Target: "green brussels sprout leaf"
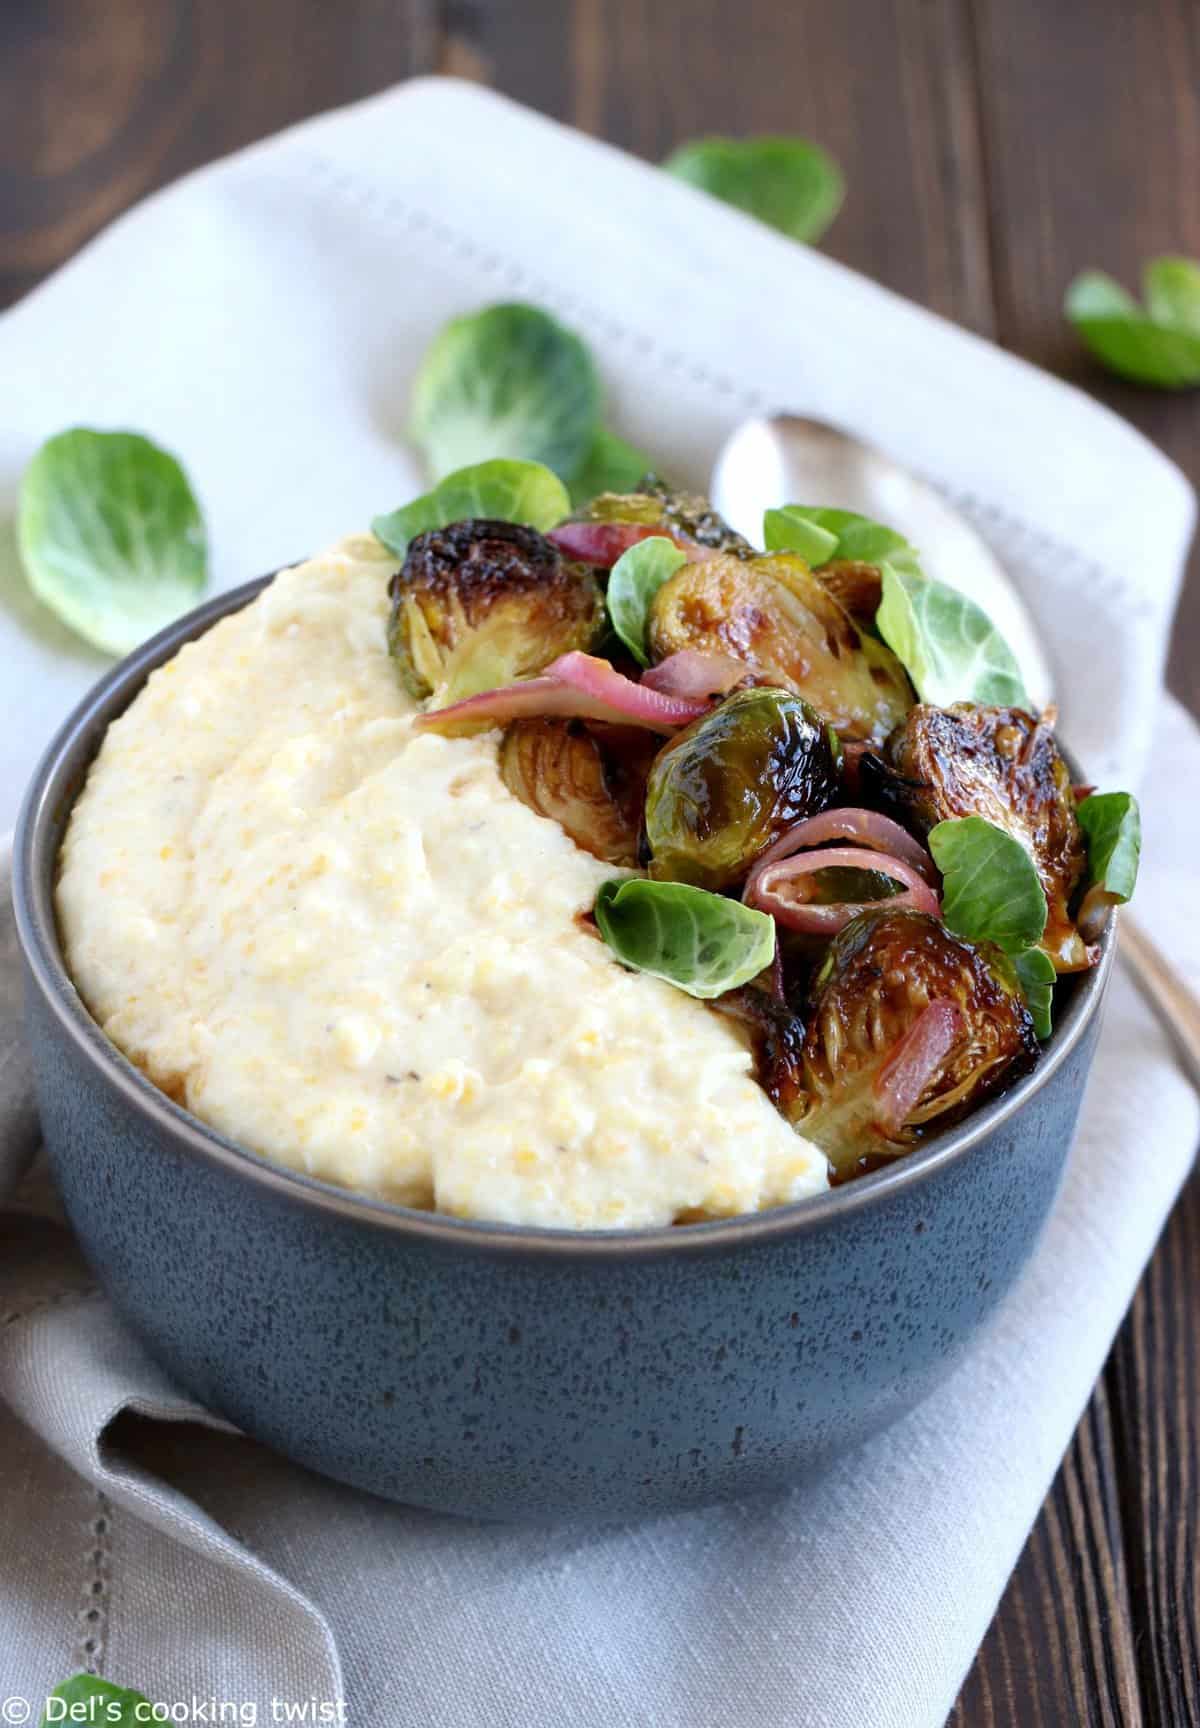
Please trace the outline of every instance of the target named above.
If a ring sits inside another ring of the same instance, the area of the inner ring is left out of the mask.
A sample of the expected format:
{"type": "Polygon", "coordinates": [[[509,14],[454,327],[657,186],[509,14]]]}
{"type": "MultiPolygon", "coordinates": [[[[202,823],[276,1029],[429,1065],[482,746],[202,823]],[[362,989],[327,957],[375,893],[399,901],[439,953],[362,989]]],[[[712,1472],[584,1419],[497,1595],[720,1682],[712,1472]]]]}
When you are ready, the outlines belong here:
{"type": "Polygon", "coordinates": [[[883,591],[876,621],[880,635],[904,665],[922,701],[942,706],[961,701],[1028,708],[1029,704],[1018,664],[1009,646],[979,606],[960,591],[921,575],[914,576],[888,559],[881,564],[883,591]]]}
{"type": "Polygon", "coordinates": [[[1143,306],[1110,277],[1100,271],[1085,271],[1070,284],[1064,302],[1065,314],[1086,346],[1108,369],[1132,381],[1160,388],[1175,389],[1200,385],[1200,263],[1182,258],[1164,257],[1151,260],[1143,270],[1143,306]]]}
{"type": "Polygon", "coordinates": [[[1162,256],[1148,262],[1143,275],[1143,296],[1149,316],[1154,320],[1200,335],[1200,263],[1182,257],[1162,256]]]}
{"type": "Polygon", "coordinates": [[[1141,848],[1141,825],[1138,804],[1130,793],[1091,794],[1077,805],[1077,818],[1087,841],[1088,867],[1085,892],[1076,915],[1076,927],[1084,942],[1097,941],[1107,924],[1111,908],[1131,899],[1136,882],[1141,848]]]}
{"type": "Polygon", "coordinates": [[[929,831],[928,846],[943,877],[942,914],[947,928],[972,943],[990,941],[1012,956],[1041,941],[1047,918],[1047,901],[1034,862],[1019,841],[982,817],[970,816],[940,821],[929,831]]]}
{"type": "Polygon", "coordinates": [[[500,304],[450,322],[428,349],[413,385],[410,429],[436,480],[463,467],[502,457],[543,463],[567,482],[588,458],[601,416],[601,387],[593,358],[581,339],[540,308],[522,304],[500,304]]]}
{"type": "Polygon", "coordinates": [[[568,515],[571,503],[563,483],[550,469],[534,461],[496,460],[483,462],[451,473],[430,491],[397,510],[373,519],[372,529],[378,539],[401,559],[405,556],[409,542],[419,534],[463,520],[484,518],[520,523],[544,533],[568,515]]]}
{"type": "Polygon", "coordinates": [[[183,468],[175,458],[142,435],[74,428],[49,439],[34,456],[21,481],[17,525],[20,555],[29,584],[40,600],[91,644],[115,654],[125,654],[194,604],[207,578],[207,542],[202,515],[183,468]]]}
{"type": "Polygon", "coordinates": [[[959,591],[925,576],[915,548],[898,532],[857,513],[837,508],[791,504],[765,514],[764,537],[768,549],[799,551],[815,570],[834,559],[877,566],[883,579],[883,596],[875,621],[880,635],[904,666],[921,699],[941,706],[957,701],[1028,707],[1028,700],[1015,656],[982,609],[959,591]]]}
{"type": "Polygon", "coordinates": [[[580,468],[571,475],[569,483],[572,505],[584,505],[602,493],[629,494],[637,491],[640,483],[654,465],[649,457],[601,425],[596,431],[591,444],[580,468]]]}
{"type": "Polygon", "coordinates": [[[641,666],[648,666],[650,662],[646,641],[646,625],[651,604],[659,589],[687,560],[684,552],[668,537],[655,536],[636,543],[623,553],[612,568],[607,589],[607,607],[615,632],[641,666]]]}
{"type": "Polygon", "coordinates": [[[103,1723],[112,1728],[125,1728],[153,1720],[149,1713],[150,1701],[143,1694],[126,1689],[96,1676],[80,1673],[60,1684],[49,1695],[40,1728],[65,1722],[103,1723]]]}
{"type": "Polygon", "coordinates": [[[688,142],[676,149],[663,164],[665,171],[773,227],[793,239],[811,244],[820,238],[838,212],[844,197],[844,181],[835,160],[820,146],[799,138],[763,136],[745,139],[710,137],[688,142]]]}
{"type": "Polygon", "coordinates": [[[631,968],[659,977],[697,998],[709,1000],[749,981],[771,963],[775,950],[775,924],[769,916],[733,900],[686,884],[628,878],[605,881],[596,895],[595,916],[603,938],[620,961],[631,968]]]}
{"type": "MultiPolygon", "coordinates": [[[[834,558],[882,566],[885,562],[916,577],[922,575],[916,551],[904,537],[894,530],[852,511],[832,507],[789,504],[778,512],[768,512],[768,516],[785,516],[795,532],[800,524],[809,524],[834,542],[824,557],[808,561],[816,568],[834,558]]],[[[803,551],[798,545],[790,549],[803,551]]]]}
{"type": "Polygon", "coordinates": [[[1018,952],[1013,958],[1013,964],[1033,1020],[1035,1032],[1040,1039],[1047,1039],[1051,1035],[1053,990],[1057,975],[1051,957],[1040,947],[1031,947],[1018,952]]]}
{"type": "Polygon", "coordinates": [[[811,568],[816,569],[837,554],[838,536],[814,520],[815,512],[795,505],[765,511],[763,526],[763,545],[767,552],[793,552],[804,558],[811,568]]]}
{"type": "Polygon", "coordinates": [[[1077,816],[1088,843],[1088,885],[1100,888],[1115,901],[1126,902],[1132,897],[1138,872],[1141,843],[1140,811],[1136,799],[1127,792],[1093,793],[1078,806],[1077,816]]]}

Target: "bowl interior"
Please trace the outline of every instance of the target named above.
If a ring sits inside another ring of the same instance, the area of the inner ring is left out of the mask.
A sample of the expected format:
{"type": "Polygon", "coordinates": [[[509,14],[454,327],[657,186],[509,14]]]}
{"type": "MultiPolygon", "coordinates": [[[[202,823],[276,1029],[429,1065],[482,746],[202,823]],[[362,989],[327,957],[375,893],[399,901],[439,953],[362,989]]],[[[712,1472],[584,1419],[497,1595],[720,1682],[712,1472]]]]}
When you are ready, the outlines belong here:
{"type": "MultiPolygon", "coordinates": [[[[63,724],[42,757],[25,798],[15,835],[13,892],[18,933],[34,986],[42,990],[63,1026],[86,1051],[100,1083],[118,1086],[196,1156],[218,1160],[302,1203],[326,1207],[385,1228],[401,1228],[493,1250],[503,1246],[550,1253],[701,1252],[748,1238],[767,1238],[819,1225],[853,1208],[882,1204],[898,1186],[927,1180],[947,1162],[964,1155],[1046,1084],[1074,1047],[1101,1003],[1115,952],[1115,919],[1102,937],[1100,962],[1092,971],[1063,980],[1056,989],[1055,1028],[1034,1070],[961,1124],[934,1135],[901,1160],[829,1192],[760,1213],[691,1226],[609,1231],[577,1231],[461,1220],[363,1196],[280,1166],[218,1133],[165,1096],[110,1043],[89,1014],[66,969],[55,920],[54,887],[58,853],[69,815],[108,727],[134,699],[150,673],[227,614],[249,604],[271,579],[268,575],[216,597],[159,633],[108,673],[63,724]]],[[[1063,751],[1075,780],[1083,779],[1075,762],[1063,751]]]]}

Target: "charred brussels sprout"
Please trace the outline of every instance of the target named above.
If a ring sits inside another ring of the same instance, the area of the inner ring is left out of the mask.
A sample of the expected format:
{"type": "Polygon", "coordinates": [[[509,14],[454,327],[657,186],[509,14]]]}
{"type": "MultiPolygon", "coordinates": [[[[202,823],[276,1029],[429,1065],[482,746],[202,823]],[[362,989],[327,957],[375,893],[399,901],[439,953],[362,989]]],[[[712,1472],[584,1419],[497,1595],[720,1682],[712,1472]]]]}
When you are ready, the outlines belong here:
{"type": "Polygon", "coordinates": [[[838,771],[834,743],[824,722],[805,701],[782,689],[752,688],[736,692],[710,713],[693,722],[655,758],[646,788],[645,831],[653,876],[719,890],[739,882],[758,855],[792,824],[826,807],[838,789],[838,771]]]}
{"type": "Polygon", "coordinates": [[[873,636],[877,634],[875,621],[882,598],[882,573],[878,565],[855,560],[833,559],[815,572],[821,584],[837,601],[859,627],[873,636]]]}
{"type": "Polygon", "coordinates": [[[745,1027],[755,1054],[757,1080],[777,1108],[791,1123],[799,1122],[807,1106],[803,1062],[805,1038],[804,1019],[783,999],[755,983],[724,994],[713,1003],[717,1009],[745,1027]]]}
{"type": "Polygon", "coordinates": [[[918,705],[888,741],[887,756],[899,779],[884,789],[888,800],[901,806],[915,824],[926,832],[943,819],[979,815],[1017,839],[1033,859],[1047,899],[1048,916],[1042,944],[1060,972],[1078,969],[1090,964],[1086,948],[1075,929],[1068,907],[1086,866],[1086,849],[1077,816],[1069,769],[1057,749],[1050,726],[1021,709],[958,704],[948,708],[918,705]]]}
{"type": "Polygon", "coordinates": [[[511,792],[539,814],[558,821],[573,843],[601,860],[617,865],[635,865],[646,776],[658,738],[625,728],[587,727],[579,720],[533,719],[514,722],[506,731],[499,753],[500,775],[511,792]]]}
{"type": "Polygon", "coordinates": [[[535,529],[499,520],[476,519],[417,535],[409,544],[403,565],[390,582],[391,612],[387,642],[409,692],[418,699],[432,696],[439,707],[538,671],[566,651],[591,649],[604,629],[603,595],[592,571],[568,560],[535,529]]]}
{"type": "Polygon", "coordinates": [[[881,910],[860,914],[834,939],[813,982],[798,1075],[794,1043],[775,1038],[775,1060],[789,1059],[791,1070],[763,1079],[768,1089],[794,1101],[784,1109],[798,1130],[821,1145],[840,1176],[854,1174],[864,1157],[907,1150],[924,1127],[958,1119],[1027,1069],[1035,1061],[1038,1047],[1029,1012],[1006,957],[991,945],[972,945],[951,934],[937,919],[920,912],[881,910]]]}
{"type": "Polygon", "coordinates": [[[616,523],[658,528],[683,537],[710,549],[750,556],[753,550],[748,541],[732,529],[703,496],[674,490],[651,474],[644,477],[637,493],[601,493],[575,514],[574,520],[595,523],[616,523]]]}
{"type": "Polygon", "coordinates": [[[762,680],[802,695],[843,734],[852,738],[882,738],[902,720],[914,698],[900,662],[883,643],[863,633],[802,559],[789,553],[743,559],[726,555],[686,565],[659,590],[651,610],[647,635],[654,660],[683,649],[722,653],[741,660],[762,680]]]}

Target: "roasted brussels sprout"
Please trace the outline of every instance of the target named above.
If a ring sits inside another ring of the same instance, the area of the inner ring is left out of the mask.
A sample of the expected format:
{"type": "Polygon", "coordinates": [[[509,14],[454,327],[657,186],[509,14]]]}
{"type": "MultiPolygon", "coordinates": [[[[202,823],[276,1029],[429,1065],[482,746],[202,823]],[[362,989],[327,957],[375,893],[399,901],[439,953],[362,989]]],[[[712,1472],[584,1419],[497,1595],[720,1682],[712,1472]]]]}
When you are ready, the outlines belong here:
{"type": "Polygon", "coordinates": [[[683,649],[723,653],[741,660],[762,680],[802,695],[846,737],[881,739],[901,721],[915,697],[900,662],[883,643],[863,633],[800,557],[787,553],[743,559],[726,555],[685,565],[660,588],[651,607],[647,637],[655,661],[683,649]]]}
{"type": "Polygon", "coordinates": [[[601,493],[575,514],[572,520],[597,523],[627,523],[645,527],[657,527],[711,549],[746,556],[754,554],[750,543],[730,527],[703,496],[674,490],[652,474],[645,477],[638,492],[630,494],[601,493]]]}
{"type": "Polygon", "coordinates": [[[772,1060],[777,1069],[762,1076],[768,1091],[783,1098],[785,1113],[800,1131],[821,1145],[840,1176],[854,1172],[863,1157],[907,1150],[925,1126],[959,1119],[1033,1064],[1038,1048],[1031,1017],[1007,958],[995,947],[965,943],[931,915],[909,910],[872,910],[857,917],[833,940],[812,984],[798,1073],[795,1035],[760,1047],[760,1061],[772,1060]]]}
{"type": "Polygon", "coordinates": [[[403,565],[388,585],[392,605],[387,642],[409,692],[418,699],[432,696],[439,707],[538,671],[566,651],[591,649],[604,629],[603,597],[593,571],[566,559],[552,543],[531,528],[499,520],[475,519],[417,535],[409,544],[403,565]]]}
{"type": "Polygon", "coordinates": [[[1086,849],[1077,816],[1069,769],[1057,749],[1051,727],[1021,709],[958,704],[947,709],[919,704],[887,742],[887,759],[900,778],[884,790],[893,803],[902,806],[911,821],[925,831],[944,819],[978,815],[1014,836],[1031,854],[1047,897],[1048,917],[1042,944],[1060,972],[1081,969],[1091,962],[1068,909],[1086,865],[1086,849]]]}
{"type": "Polygon", "coordinates": [[[754,1050],[757,1080],[778,1110],[791,1122],[799,1122],[809,1102],[804,1091],[804,1065],[805,1024],[803,1018],[779,995],[755,983],[729,992],[715,1000],[713,1007],[745,1026],[754,1050]]]}
{"type": "Polygon", "coordinates": [[[859,627],[872,635],[876,634],[876,618],[882,598],[882,573],[878,565],[847,559],[835,559],[824,565],[815,573],[822,585],[837,601],[859,627]]]}
{"type": "Polygon", "coordinates": [[[685,882],[716,891],[739,882],[759,855],[792,824],[826,807],[839,788],[835,745],[824,722],[804,700],[783,689],[760,687],[739,690],[687,727],[658,754],[651,768],[646,790],[645,835],[651,856],[650,873],[658,878],[685,882]]]}
{"type": "Polygon", "coordinates": [[[633,866],[636,861],[646,774],[660,740],[642,730],[584,725],[580,720],[530,719],[515,722],[506,731],[499,753],[500,774],[509,790],[538,813],[557,821],[577,846],[614,865],[633,866]]]}

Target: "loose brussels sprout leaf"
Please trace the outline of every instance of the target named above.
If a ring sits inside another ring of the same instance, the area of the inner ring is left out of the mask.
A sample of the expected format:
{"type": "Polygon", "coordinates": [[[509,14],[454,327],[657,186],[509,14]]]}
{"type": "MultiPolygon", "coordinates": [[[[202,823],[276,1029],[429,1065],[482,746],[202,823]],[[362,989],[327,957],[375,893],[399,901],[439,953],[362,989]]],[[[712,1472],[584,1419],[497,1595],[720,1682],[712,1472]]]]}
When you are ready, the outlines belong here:
{"type": "Polygon", "coordinates": [[[819,239],[838,212],[845,192],[841,172],[831,156],[816,144],[797,138],[764,136],[746,139],[710,137],[683,144],[666,159],[664,169],[678,178],[746,212],[796,240],[811,243],[819,239]]]}
{"type": "MultiPolygon", "coordinates": [[[[825,588],[861,629],[879,636],[878,615],[882,597],[884,571],[890,568],[917,579],[924,578],[916,551],[901,534],[858,513],[834,507],[789,505],[767,516],[785,519],[796,550],[804,552],[803,536],[820,536],[811,541],[811,552],[805,553],[825,588]]],[[[772,525],[776,537],[783,531],[778,522],[772,525]]]]}
{"type": "Polygon", "coordinates": [[[686,562],[686,556],[672,540],[657,536],[634,544],[621,556],[611,570],[606,593],[608,611],[615,632],[642,667],[650,664],[646,638],[646,624],[650,606],[655,596],[666,580],[686,562]]]}
{"type": "Polygon", "coordinates": [[[1034,863],[1025,848],[1011,835],[981,817],[971,816],[939,822],[928,835],[928,846],[943,876],[942,916],[948,928],[971,942],[990,941],[1010,955],[1039,943],[1047,921],[1046,897],[1034,863]]]}
{"type": "Polygon", "coordinates": [[[22,564],[33,591],[44,604],[94,646],[123,655],[193,605],[207,580],[207,550],[204,519],[179,461],[144,437],[133,433],[73,429],[50,438],[34,456],[21,481],[17,529],[22,564]]]}
{"type": "Polygon", "coordinates": [[[601,417],[601,389],[595,364],[584,342],[547,313],[529,304],[500,304],[450,322],[426,353],[412,388],[411,433],[437,479],[459,468],[497,457],[518,458],[544,463],[566,482],[585,462],[601,417]]]}
{"type": "Polygon", "coordinates": [[[396,511],[373,518],[372,530],[381,543],[403,559],[414,536],[464,520],[482,518],[523,524],[543,532],[556,525],[571,509],[565,486],[552,471],[537,462],[498,460],[479,463],[450,474],[434,488],[396,511]]]}
{"type": "Polygon", "coordinates": [[[979,815],[1008,833],[1026,849],[1035,864],[1049,908],[1043,943],[1059,971],[1078,970],[1090,961],[1071,916],[1071,905],[1086,862],[1084,839],[1077,817],[1070,772],[1056,745],[1051,727],[1021,709],[958,704],[945,709],[923,704],[912,709],[901,728],[888,740],[887,753],[894,773],[870,771],[873,796],[925,832],[948,819],[979,815]]]}
{"type": "Polygon", "coordinates": [[[1083,272],[1069,286],[1064,305],[1065,314],[1086,346],[1108,369],[1132,381],[1160,388],[1185,388],[1200,385],[1200,266],[1188,260],[1163,258],[1149,262],[1143,276],[1145,310],[1119,284],[1102,272],[1083,272]]]}
{"type": "Polygon", "coordinates": [[[734,901],[685,884],[631,878],[606,881],[599,889],[595,905],[596,920],[604,940],[625,965],[669,981],[695,998],[712,999],[749,981],[771,963],[775,952],[775,925],[768,916],[734,901]]]}
{"type": "Polygon", "coordinates": [[[569,485],[572,504],[579,507],[602,493],[633,493],[654,465],[646,455],[601,425],[597,430],[581,466],[570,476],[569,485]]]}
{"type": "Polygon", "coordinates": [[[579,720],[525,719],[509,725],[498,753],[501,778],[512,793],[539,814],[557,821],[575,845],[610,864],[631,867],[637,863],[637,846],[646,775],[659,741],[654,735],[623,728],[597,728],[591,731],[579,720]]]}
{"type": "Polygon", "coordinates": [[[811,519],[813,513],[793,505],[765,511],[763,527],[763,544],[767,552],[794,552],[804,558],[815,570],[835,554],[838,544],[838,536],[811,519]]]}
{"type": "Polygon", "coordinates": [[[554,545],[528,526],[487,519],[460,521],[416,535],[388,588],[392,606],[387,643],[410,694],[443,707],[537,672],[561,655],[594,647],[604,628],[603,597],[593,571],[564,558],[554,545]]]}
{"type": "Polygon", "coordinates": [[[1104,931],[1112,907],[1131,899],[1136,881],[1141,843],[1140,811],[1132,794],[1119,793],[1091,794],[1078,807],[1078,821],[1087,842],[1088,858],[1087,888],[1077,911],[1077,927],[1081,941],[1094,943],[1104,931]]]}
{"type": "Polygon", "coordinates": [[[1034,947],[1025,950],[1013,956],[1013,966],[1023,990],[1037,1036],[1044,1040],[1051,1036],[1053,990],[1057,975],[1051,958],[1043,949],[1034,947]]]}
{"type": "Polygon", "coordinates": [[[960,701],[1028,708],[1029,704],[1014,654],[979,606],[959,591],[928,578],[910,575],[889,560],[883,564],[883,597],[877,616],[878,631],[905,667],[922,701],[943,705],[960,701]]]}
{"type": "Polygon", "coordinates": [[[807,702],[782,689],[754,688],[736,691],[712,711],[693,722],[662,750],[652,765],[646,789],[644,824],[654,877],[688,882],[714,890],[732,886],[745,875],[756,858],[794,823],[818,812],[833,800],[838,784],[838,770],[828,729],[807,702]]]}
{"type": "Polygon", "coordinates": [[[109,1728],[125,1728],[155,1720],[150,1714],[150,1701],[141,1693],[124,1688],[96,1676],[80,1673],[60,1684],[48,1696],[41,1726],[66,1722],[103,1723],[109,1728]]]}
{"type": "Polygon", "coordinates": [[[794,1100],[784,1111],[801,1132],[822,1146],[841,1179],[860,1173],[872,1154],[905,1152],[925,1126],[951,1122],[973,1109],[1033,1062],[1037,1047],[1029,1014],[1006,957],[996,949],[964,942],[928,913],[881,909],[862,912],[835,937],[813,982],[797,1075],[795,1042],[774,1041],[775,1058],[791,1062],[794,1075],[775,1079],[776,1090],[794,1100]],[[956,1018],[958,1032],[921,1076],[915,1101],[910,1089],[900,1122],[887,1123],[889,1095],[895,1096],[897,1055],[904,1059],[908,1037],[934,1004],[946,1004],[956,1018]]]}
{"type": "Polygon", "coordinates": [[[922,575],[916,551],[904,537],[894,530],[852,511],[828,506],[806,506],[791,504],[779,512],[795,524],[806,523],[834,540],[834,544],[822,559],[809,561],[816,567],[835,558],[851,562],[881,565],[885,562],[916,577],[922,575]]]}
{"type": "Polygon", "coordinates": [[[652,605],[647,638],[655,662],[683,649],[728,655],[743,662],[762,681],[803,695],[846,739],[882,738],[905,718],[914,697],[903,668],[887,646],[863,633],[800,556],[788,553],[761,556],[726,555],[684,565],[659,591],[652,605]]]}
{"type": "Polygon", "coordinates": [[[1200,263],[1183,257],[1163,256],[1152,260],[1146,266],[1143,277],[1143,290],[1147,311],[1154,320],[1200,334],[1200,263]]]}
{"type": "Polygon", "coordinates": [[[1122,904],[1132,898],[1138,871],[1141,843],[1140,811],[1136,800],[1130,793],[1114,792],[1090,795],[1078,806],[1078,821],[1086,836],[1088,849],[1088,885],[1097,886],[1122,904]]]}

